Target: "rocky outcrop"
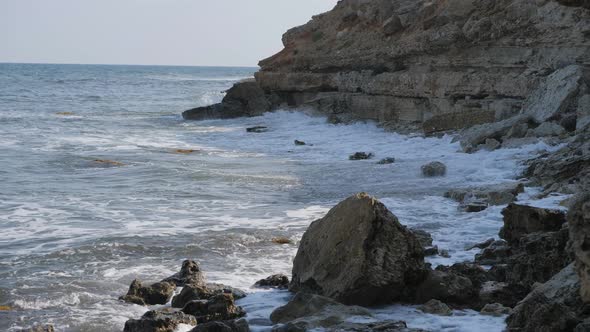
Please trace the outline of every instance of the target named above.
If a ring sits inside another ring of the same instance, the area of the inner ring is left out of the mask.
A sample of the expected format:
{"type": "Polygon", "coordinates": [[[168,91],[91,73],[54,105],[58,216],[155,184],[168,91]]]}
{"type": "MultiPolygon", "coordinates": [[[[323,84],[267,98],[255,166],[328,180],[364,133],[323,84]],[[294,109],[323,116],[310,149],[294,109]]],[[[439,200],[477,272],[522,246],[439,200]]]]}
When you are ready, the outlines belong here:
{"type": "Polygon", "coordinates": [[[308,24],[289,30],[283,37],[284,50],[260,63],[261,69],[256,75],[256,80],[275,106],[282,104],[294,106],[309,105],[326,114],[344,121],[370,119],[386,123],[421,123],[427,133],[456,129],[505,119],[519,113],[531,114],[533,121],[560,120],[563,114],[575,113],[576,105],[584,94],[584,76],[590,64],[590,45],[586,42],[590,24],[590,14],[586,0],[507,0],[491,2],[482,0],[450,1],[376,0],[372,1],[342,0],[329,12],[315,16],[308,24]]]}
{"type": "Polygon", "coordinates": [[[517,244],[524,235],[540,232],[552,232],[560,230],[566,222],[566,214],[560,210],[551,210],[513,203],[502,211],[504,224],[499,236],[506,240],[511,245],[517,244]]]}
{"type": "Polygon", "coordinates": [[[183,307],[182,312],[189,315],[196,317],[198,323],[205,323],[215,321],[222,321],[233,320],[244,316],[245,314],[244,310],[240,307],[235,305],[234,297],[230,294],[219,294],[208,300],[197,300],[189,302],[183,307]]]}
{"type": "Polygon", "coordinates": [[[179,287],[186,285],[202,285],[206,282],[203,274],[198,263],[194,261],[190,260],[185,260],[182,264],[181,270],[177,273],[161,281],[171,283],[172,283],[179,287]]]}
{"type": "Polygon", "coordinates": [[[244,297],[247,295],[242,291],[228,286],[208,283],[204,285],[194,284],[185,285],[180,293],[173,298],[171,304],[173,308],[183,308],[188,302],[196,300],[208,300],[220,294],[231,294],[236,300],[244,297]]]}
{"type": "Polygon", "coordinates": [[[172,311],[149,311],[140,318],[136,320],[134,319],[129,320],[125,323],[124,332],[174,332],[180,324],[193,325],[194,327],[197,323],[195,317],[180,312],[172,311]]]}
{"type": "Polygon", "coordinates": [[[438,177],[446,175],[447,169],[446,165],[441,162],[435,161],[437,162],[432,162],[422,166],[421,168],[422,174],[426,177],[438,177]]]}
{"type": "Polygon", "coordinates": [[[588,242],[590,238],[590,194],[586,193],[579,196],[570,209],[568,218],[570,226],[570,234],[572,247],[575,257],[575,268],[580,278],[581,286],[581,296],[584,302],[590,303],[590,248],[588,242]]]}
{"type": "Polygon", "coordinates": [[[262,115],[262,114],[271,110],[270,103],[267,99],[264,92],[254,80],[247,80],[236,84],[231,88],[227,92],[221,103],[209,106],[201,107],[185,111],[182,115],[184,119],[191,120],[220,119],[236,118],[237,117],[262,115]]]}
{"type": "Polygon", "coordinates": [[[405,299],[411,297],[411,291],[426,277],[422,245],[413,233],[401,225],[396,217],[380,202],[365,194],[359,194],[345,200],[330,210],[325,217],[312,223],[304,234],[294,261],[290,291],[303,291],[330,297],[347,304],[371,305],[405,299]]]}
{"type": "Polygon", "coordinates": [[[144,286],[139,279],[135,279],[130,286],[127,294],[121,297],[120,299],[126,302],[142,305],[149,305],[166,304],[172,296],[176,287],[174,284],[166,282],[160,282],[153,284],[150,286],[144,286]]]}
{"type": "Polygon", "coordinates": [[[289,285],[289,279],[286,275],[280,274],[276,274],[260,280],[256,282],[254,286],[256,287],[263,288],[270,288],[287,289],[289,285]]]}

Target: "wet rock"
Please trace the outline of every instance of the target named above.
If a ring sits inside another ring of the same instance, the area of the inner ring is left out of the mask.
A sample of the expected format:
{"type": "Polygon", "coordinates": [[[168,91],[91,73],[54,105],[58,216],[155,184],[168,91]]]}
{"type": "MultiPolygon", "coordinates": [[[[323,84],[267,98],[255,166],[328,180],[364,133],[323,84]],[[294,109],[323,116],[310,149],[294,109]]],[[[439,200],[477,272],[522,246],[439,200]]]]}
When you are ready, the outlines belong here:
{"type": "Polygon", "coordinates": [[[394,15],[385,21],[382,26],[383,32],[386,35],[392,35],[397,33],[403,30],[404,28],[399,17],[400,16],[394,15]]]}
{"type": "Polygon", "coordinates": [[[120,297],[120,299],[126,302],[142,305],[149,305],[166,304],[172,296],[176,287],[174,284],[166,282],[160,282],[153,284],[150,286],[143,286],[140,280],[136,279],[130,285],[128,292],[125,296],[120,297]]]}
{"type": "Polygon", "coordinates": [[[360,323],[344,322],[319,329],[313,327],[316,325],[304,320],[294,322],[290,322],[285,325],[274,327],[271,332],[291,332],[314,331],[319,330],[329,332],[372,332],[376,331],[391,332],[427,332],[420,329],[414,329],[408,328],[406,323],[402,321],[383,321],[368,323],[360,323]]]}
{"type": "Polygon", "coordinates": [[[464,152],[471,153],[476,151],[486,144],[486,140],[495,140],[502,143],[502,138],[508,134],[515,126],[520,126],[529,122],[530,118],[529,116],[519,115],[500,121],[492,123],[488,123],[474,126],[461,132],[458,139],[464,152]]]}
{"type": "Polygon", "coordinates": [[[483,211],[487,209],[488,208],[488,204],[484,202],[471,202],[467,204],[466,204],[464,208],[466,212],[471,213],[475,213],[483,211]]]}
{"type": "Polygon", "coordinates": [[[440,252],[438,246],[433,246],[431,247],[426,247],[424,250],[424,256],[427,257],[438,255],[440,254],[440,252]]]}
{"type": "Polygon", "coordinates": [[[576,124],[575,129],[578,131],[582,131],[586,128],[587,129],[590,124],[590,94],[586,94],[578,99],[578,106],[576,112],[576,124]]]}
{"type": "Polygon", "coordinates": [[[440,250],[439,251],[439,256],[446,258],[451,258],[450,252],[448,250],[444,249],[440,250]]]}
{"type": "Polygon", "coordinates": [[[419,242],[424,248],[431,247],[433,244],[433,239],[431,234],[425,231],[416,229],[411,229],[412,232],[419,242]]]}
{"type": "Polygon", "coordinates": [[[427,278],[417,289],[415,301],[418,303],[424,303],[432,299],[436,299],[444,302],[450,304],[462,306],[468,306],[477,302],[478,291],[470,279],[459,274],[449,271],[434,270],[430,272],[427,278]]]}
{"type": "Polygon", "coordinates": [[[474,244],[474,245],[466,247],[466,249],[467,251],[475,249],[484,249],[488,247],[495,242],[495,238],[491,238],[483,242],[474,244]]]}
{"type": "Polygon", "coordinates": [[[197,300],[189,302],[183,307],[182,312],[196,317],[198,324],[214,321],[224,321],[236,319],[244,316],[245,314],[244,310],[240,307],[235,305],[233,294],[218,294],[208,300],[197,300]]]}
{"type": "Polygon", "coordinates": [[[295,140],[294,143],[295,145],[300,146],[304,146],[307,144],[303,141],[295,140]]]}
{"type": "Polygon", "coordinates": [[[500,233],[500,237],[506,240],[512,246],[517,245],[521,237],[528,234],[538,232],[547,232],[558,231],[566,221],[566,217],[564,212],[559,210],[553,210],[540,208],[512,203],[502,211],[504,218],[504,225],[500,233]]]}
{"type": "Polygon", "coordinates": [[[246,128],[246,131],[249,133],[261,133],[268,132],[268,127],[262,126],[256,126],[252,127],[246,128]]]}
{"type": "Polygon", "coordinates": [[[395,158],[391,157],[387,157],[389,158],[385,158],[379,161],[377,164],[384,165],[391,164],[395,163],[395,158]]]}
{"type": "Polygon", "coordinates": [[[504,282],[488,281],[483,283],[479,292],[479,296],[481,305],[496,303],[509,307],[513,307],[527,295],[529,290],[528,288],[515,284],[509,284],[504,282]]]}
{"type": "Polygon", "coordinates": [[[247,80],[235,84],[227,92],[221,103],[204,107],[200,107],[183,112],[182,115],[185,120],[225,119],[248,116],[257,116],[262,114],[271,110],[271,105],[264,92],[254,80],[247,80]]]}
{"type": "Polygon", "coordinates": [[[440,162],[431,162],[431,163],[424,165],[421,167],[422,173],[425,177],[438,177],[446,175],[447,169],[446,165],[440,162]]]}
{"type": "Polygon", "coordinates": [[[55,332],[53,325],[36,325],[30,328],[18,330],[18,332],[55,332]]]}
{"type": "Polygon", "coordinates": [[[500,148],[501,144],[500,141],[497,140],[492,138],[487,138],[482,146],[482,148],[488,151],[493,151],[499,148],[500,148]]]}
{"type": "Polygon", "coordinates": [[[219,284],[193,285],[189,284],[184,286],[181,292],[172,299],[172,307],[177,308],[183,308],[188,302],[196,300],[208,300],[220,294],[232,294],[236,300],[244,297],[247,295],[242,291],[232,287],[219,284]]]}
{"type": "Polygon", "coordinates": [[[419,307],[419,310],[426,313],[438,315],[443,316],[451,316],[452,314],[452,310],[444,303],[440,301],[434,299],[429,301],[423,305],[419,307]]]}
{"type": "Polygon", "coordinates": [[[544,122],[536,128],[528,131],[527,136],[538,137],[559,136],[565,133],[565,129],[560,125],[554,122],[544,122]]]}
{"type": "Polygon", "coordinates": [[[575,268],[581,281],[581,297],[586,302],[590,302],[590,248],[588,245],[588,240],[590,237],[590,194],[584,193],[578,196],[570,208],[568,218],[570,229],[571,247],[575,257],[575,268]]]}
{"type": "Polygon", "coordinates": [[[216,321],[200,324],[195,328],[189,332],[250,332],[250,329],[248,323],[245,319],[237,319],[239,320],[221,321],[216,321]]]}
{"type": "Polygon", "coordinates": [[[380,202],[366,194],[362,193],[345,200],[330,210],[324,218],[314,221],[304,234],[294,261],[292,273],[293,277],[290,287],[292,291],[305,291],[330,297],[346,304],[368,305],[391,302],[409,297],[411,290],[425,278],[426,273],[422,246],[414,234],[399,223],[398,219],[380,202]]]}
{"type": "Polygon", "coordinates": [[[109,167],[114,167],[123,166],[126,165],[120,162],[111,160],[103,159],[96,159],[91,162],[96,166],[109,167]]]}
{"type": "Polygon", "coordinates": [[[201,269],[198,263],[194,261],[190,260],[185,260],[182,265],[181,270],[177,273],[161,281],[171,283],[172,283],[179,287],[186,285],[205,285],[205,279],[201,269]]]}
{"type": "Polygon", "coordinates": [[[349,160],[365,160],[370,159],[374,157],[374,154],[372,153],[361,152],[357,152],[349,156],[349,160]]]}
{"type": "Polygon", "coordinates": [[[580,287],[579,279],[575,272],[572,264],[563,270],[546,283],[537,287],[523,300],[515,307],[513,313],[507,318],[508,330],[511,331],[534,332],[541,331],[553,332],[566,331],[572,331],[581,321],[579,315],[583,309],[583,304],[579,295],[580,287]]]}
{"type": "Polygon", "coordinates": [[[191,149],[176,149],[175,148],[174,153],[181,154],[191,154],[197,152],[197,150],[191,149]]]}
{"type": "Polygon", "coordinates": [[[289,285],[289,279],[286,275],[282,274],[277,274],[268,277],[264,279],[257,281],[254,286],[256,287],[263,288],[270,288],[287,289],[289,285]]]}
{"type": "Polygon", "coordinates": [[[124,332],[174,332],[180,324],[185,324],[194,326],[198,324],[195,317],[180,312],[170,311],[148,311],[139,319],[130,319],[125,323],[124,332]]]}
{"type": "Polygon", "coordinates": [[[490,205],[502,205],[511,203],[515,201],[517,196],[524,191],[524,184],[517,182],[515,183],[506,183],[490,186],[450,190],[445,193],[445,197],[453,199],[462,204],[463,206],[472,202],[477,202],[486,203],[490,205]]]}
{"type": "Polygon", "coordinates": [[[282,245],[286,244],[290,244],[292,243],[291,239],[284,237],[276,237],[271,240],[273,243],[282,245]]]}
{"type": "Polygon", "coordinates": [[[490,276],[486,270],[480,266],[476,264],[470,263],[457,263],[449,267],[447,266],[437,266],[436,270],[455,274],[469,279],[472,283],[475,289],[480,289],[485,282],[490,281],[490,276]]]}
{"type": "Polygon", "coordinates": [[[503,306],[502,304],[496,303],[491,303],[493,304],[488,304],[483,307],[481,311],[480,311],[482,315],[486,315],[500,317],[500,316],[509,315],[512,313],[512,309],[508,307],[503,306]]]}
{"type": "Polygon", "coordinates": [[[498,240],[500,241],[494,241],[487,247],[483,249],[480,253],[475,255],[475,260],[478,264],[487,265],[493,265],[505,262],[508,257],[512,254],[512,250],[506,241],[498,240]]]}

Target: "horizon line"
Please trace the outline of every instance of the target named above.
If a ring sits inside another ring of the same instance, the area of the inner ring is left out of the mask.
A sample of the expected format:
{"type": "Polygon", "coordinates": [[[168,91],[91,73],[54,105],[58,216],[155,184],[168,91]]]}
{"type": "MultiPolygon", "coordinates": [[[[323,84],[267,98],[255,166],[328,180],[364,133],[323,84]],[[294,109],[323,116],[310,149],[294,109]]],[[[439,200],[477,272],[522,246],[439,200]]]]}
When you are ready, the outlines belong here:
{"type": "Polygon", "coordinates": [[[114,63],[70,63],[62,62],[64,63],[56,62],[27,62],[5,61],[0,60],[0,64],[10,64],[33,65],[64,65],[81,66],[85,65],[90,66],[132,66],[157,67],[155,66],[164,67],[194,67],[217,68],[261,68],[257,65],[253,66],[223,65],[194,65],[172,64],[136,64],[114,63]]]}

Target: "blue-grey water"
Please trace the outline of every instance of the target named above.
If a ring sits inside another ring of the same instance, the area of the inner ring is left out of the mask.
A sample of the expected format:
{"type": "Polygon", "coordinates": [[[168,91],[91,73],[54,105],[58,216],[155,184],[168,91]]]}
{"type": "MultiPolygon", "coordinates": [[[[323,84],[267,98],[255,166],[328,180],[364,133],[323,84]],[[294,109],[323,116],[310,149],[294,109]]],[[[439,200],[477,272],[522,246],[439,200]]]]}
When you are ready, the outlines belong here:
{"type": "MultiPolygon", "coordinates": [[[[508,150],[464,155],[450,137],[428,138],[391,134],[370,123],[331,126],[320,116],[285,110],[253,118],[192,122],[183,120],[179,114],[185,109],[217,102],[234,82],[252,76],[256,68],[225,68],[0,64],[0,309],[0,331],[13,331],[39,323],[52,323],[58,331],[121,331],[127,318],[137,318],[148,309],[117,301],[135,277],[154,282],[175,272],[185,258],[199,260],[209,280],[240,287],[255,293],[242,301],[251,319],[258,317],[256,330],[270,329],[263,323],[272,309],[289,298],[285,292],[262,292],[249,288],[255,280],[274,273],[290,273],[291,262],[297,248],[297,242],[310,222],[322,216],[331,206],[354,192],[366,191],[382,199],[403,223],[432,232],[438,245],[451,251],[452,257],[431,259],[436,265],[471,259],[474,253],[464,251],[464,245],[493,237],[501,226],[500,206],[473,215],[459,212],[456,203],[441,197],[446,188],[512,181],[522,168],[519,162],[548,147],[543,144],[508,150]],[[445,178],[429,179],[421,177],[420,165],[437,159],[449,165],[449,174],[445,178]],[[349,161],[348,155],[357,151],[375,152],[376,160],[349,161]],[[260,134],[246,133],[246,126],[267,125],[271,131],[260,134]],[[271,239],[282,236],[292,239],[294,244],[276,245],[271,239]],[[396,157],[394,165],[376,165],[377,160],[386,157],[396,157]],[[305,141],[314,145],[294,146],[294,139],[305,141]]],[[[502,319],[483,317],[468,311],[453,319],[426,317],[411,307],[393,307],[375,313],[408,320],[410,326],[455,331],[470,331],[474,325],[500,331],[503,327],[502,319]]]]}

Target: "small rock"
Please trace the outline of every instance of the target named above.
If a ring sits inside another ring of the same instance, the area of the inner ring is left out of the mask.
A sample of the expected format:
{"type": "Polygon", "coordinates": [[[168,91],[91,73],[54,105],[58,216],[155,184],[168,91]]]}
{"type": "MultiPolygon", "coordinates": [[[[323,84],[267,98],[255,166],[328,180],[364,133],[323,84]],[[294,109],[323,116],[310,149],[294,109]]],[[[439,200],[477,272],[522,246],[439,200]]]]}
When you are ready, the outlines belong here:
{"type": "Polygon", "coordinates": [[[261,133],[268,132],[268,127],[262,126],[253,126],[255,127],[250,127],[246,129],[247,132],[252,133],[261,133]]]}
{"type": "Polygon", "coordinates": [[[483,211],[487,209],[488,208],[488,204],[484,202],[470,202],[472,203],[468,203],[464,208],[466,212],[471,213],[475,213],[483,211]]]}
{"type": "Polygon", "coordinates": [[[0,311],[10,311],[13,309],[9,306],[3,306],[5,305],[1,306],[0,307],[0,311]]]}
{"type": "Polygon", "coordinates": [[[495,238],[491,238],[483,242],[475,244],[466,248],[465,250],[467,251],[475,249],[484,249],[488,247],[493,243],[495,242],[495,238]]]}
{"type": "Polygon", "coordinates": [[[171,305],[175,308],[183,308],[188,302],[196,300],[207,300],[211,298],[215,295],[224,292],[216,292],[210,289],[203,285],[185,285],[180,293],[173,298],[171,305]]]}
{"type": "Polygon", "coordinates": [[[492,303],[494,304],[488,304],[483,307],[481,311],[481,314],[486,315],[497,316],[497,317],[506,315],[510,315],[512,313],[512,309],[504,306],[502,304],[496,303],[492,303]]]}
{"type": "Polygon", "coordinates": [[[304,146],[307,144],[303,141],[295,140],[294,143],[295,145],[300,146],[304,146]]]}
{"type": "Polygon", "coordinates": [[[439,251],[439,256],[446,258],[450,258],[451,256],[448,250],[447,250],[444,249],[439,251]]]}
{"type": "Polygon", "coordinates": [[[182,154],[191,154],[197,152],[197,150],[189,149],[178,149],[174,150],[175,153],[182,154]]]}
{"type": "Polygon", "coordinates": [[[425,231],[417,229],[411,229],[411,230],[416,237],[420,243],[424,248],[431,247],[433,244],[433,239],[431,234],[425,231]]]}
{"type": "Polygon", "coordinates": [[[289,279],[286,275],[282,274],[276,274],[260,280],[256,282],[254,286],[256,287],[263,288],[270,288],[287,289],[289,285],[289,279]]]}
{"type": "Polygon", "coordinates": [[[488,138],[487,140],[486,138],[484,145],[483,143],[483,147],[485,150],[492,151],[498,149],[501,145],[501,143],[497,140],[492,138],[488,138]]]}
{"type": "Polygon", "coordinates": [[[381,160],[376,164],[378,164],[382,165],[391,164],[395,163],[395,158],[391,157],[387,157],[389,158],[385,158],[381,160]]]}
{"type": "Polygon", "coordinates": [[[481,253],[475,255],[475,260],[476,262],[483,265],[493,265],[501,263],[505,261],[511,254],[511,249],[507,242],[502,240],[497,240],[499,241],[494,241],[487,247],[483,249],[481,253]]]}
{"type": "Polygon", "coordinates": [[[438,300],[434,299],[432,299],[425,304],[419,307],[419,310],[426,313],[438,315],[443,316],[451,316],[452,314],[452,310],[444,303],[438,300]]]}
{"type": "Polygon", "coordinates": [[[54,114],[64,116],[71,116],[75,114],[72,112],[58,112],[54,114]]]}
{"type": "Polygon", "coordinates": [[[428,247],[424,249],[424,256],[427,257],[438,255],[440,254],[438,246],[431,246],[433,247],[428,247]]]}
{"type": "Polygon", "coordinates": [[[399,16],[395,15],[388,19],[384,22],[382,27],[383,31],[384,34],[388,36],[392,35],[403,30],[403,25],[399,16]]]}
{"type": "Polygon", "coordinates": [[[479,296],[482,304],[494,303],[498,303],[504,306],[513,307],[528,294],[528,288],[517,285],[494,281],[488,281],[483,283],[479,292],[479,296]]]}
{"type": "Polygon", "coordinates": [[[374,154],[372,153],[361,152],[357,152],[352,155],[349,156],[349,160],[365,160],[370,159],[374,157],[374,154]]]}
{"type": "Polygon", "coordinates": [[[446,303],[460,305],[468,305],[477,302],[478,294],[478,290],[471,280],[467,277],[453,271],[434,270],[430,272],[428,278],[417,288],[415,301],[419,303],[423,303],[432,299],[438,299],[446,303]]]}
{"type": "Polygon", "coordinates": [[[166,304],[172,296],[176,287],[174,284],[166,282],[161,282],[153,284],[150,286],[143,286],[140,280],[136,279],[130,285],[127,295],[120,297],[120,299],[126,302],[142,305],[149,305],[166,304]]]}
{"type": "Polygon", "coordinates": [[[36,325],[34,326],[29,328],[18,330],[18,332],[55,332],[53,325],[36,325]]]}
{"type": "Polygon", "coordinates": [[[94,165],[95,164],[107,167],[124,166],[124,164],[123,163],[111,160],[101,159],[97,159],[93,160],[94,165]]]}
{"type": "Polygon", "coordinates": [[[440,162],[432,162],[430,163],[425,165],[421,167],[423,175],[427,177],[438,177],[443,176],[445,175],[447,170],[446,165],[440,162]]]}
{"type": "Polygon", "coordinates": [[[182,265],[180,272],[177,273],[161,281],[166,282],[173,283],[177,286],[183,286],[188,284],[195,285],[201,285],[205,284],[205,280],[202,272],[197,262],[190,260],[185,260],[182,265]]]}
{"type": "Polygon", "coordinates": [[[540,137],[555,136],[559,136],[565,133],[565,128],[558,124],[553,122],[544,122],[536,128],[528,131],[527,134],[528,137],[540,137]]]}
{"type": "Polygon", "coordinates": [[[124,332],[174,332],[180,324],[192,325],[193,326],[198,325],[195,317],[180,312],[170,311],[148,311],[139,319],[130,319],[125,323],[124,332]]]}
{"type": "Polygon", "coordinates": [[[282,245],[287,244],[291,244],[292,242],[289,238],[283,237],[276,237],[271,240],[273,243],[282,245]]]}
{"type": "Polygon", "coordinates": [[[183,307],[182,312],[189,315],[195,316],[199,324],[215,321],[223,321],[236,319],[242,317],[246,314],[242,308],[235,305],[234,297],[230,294],[219,294],[208,300],[198,300],[189,302],[183,307]]]}

